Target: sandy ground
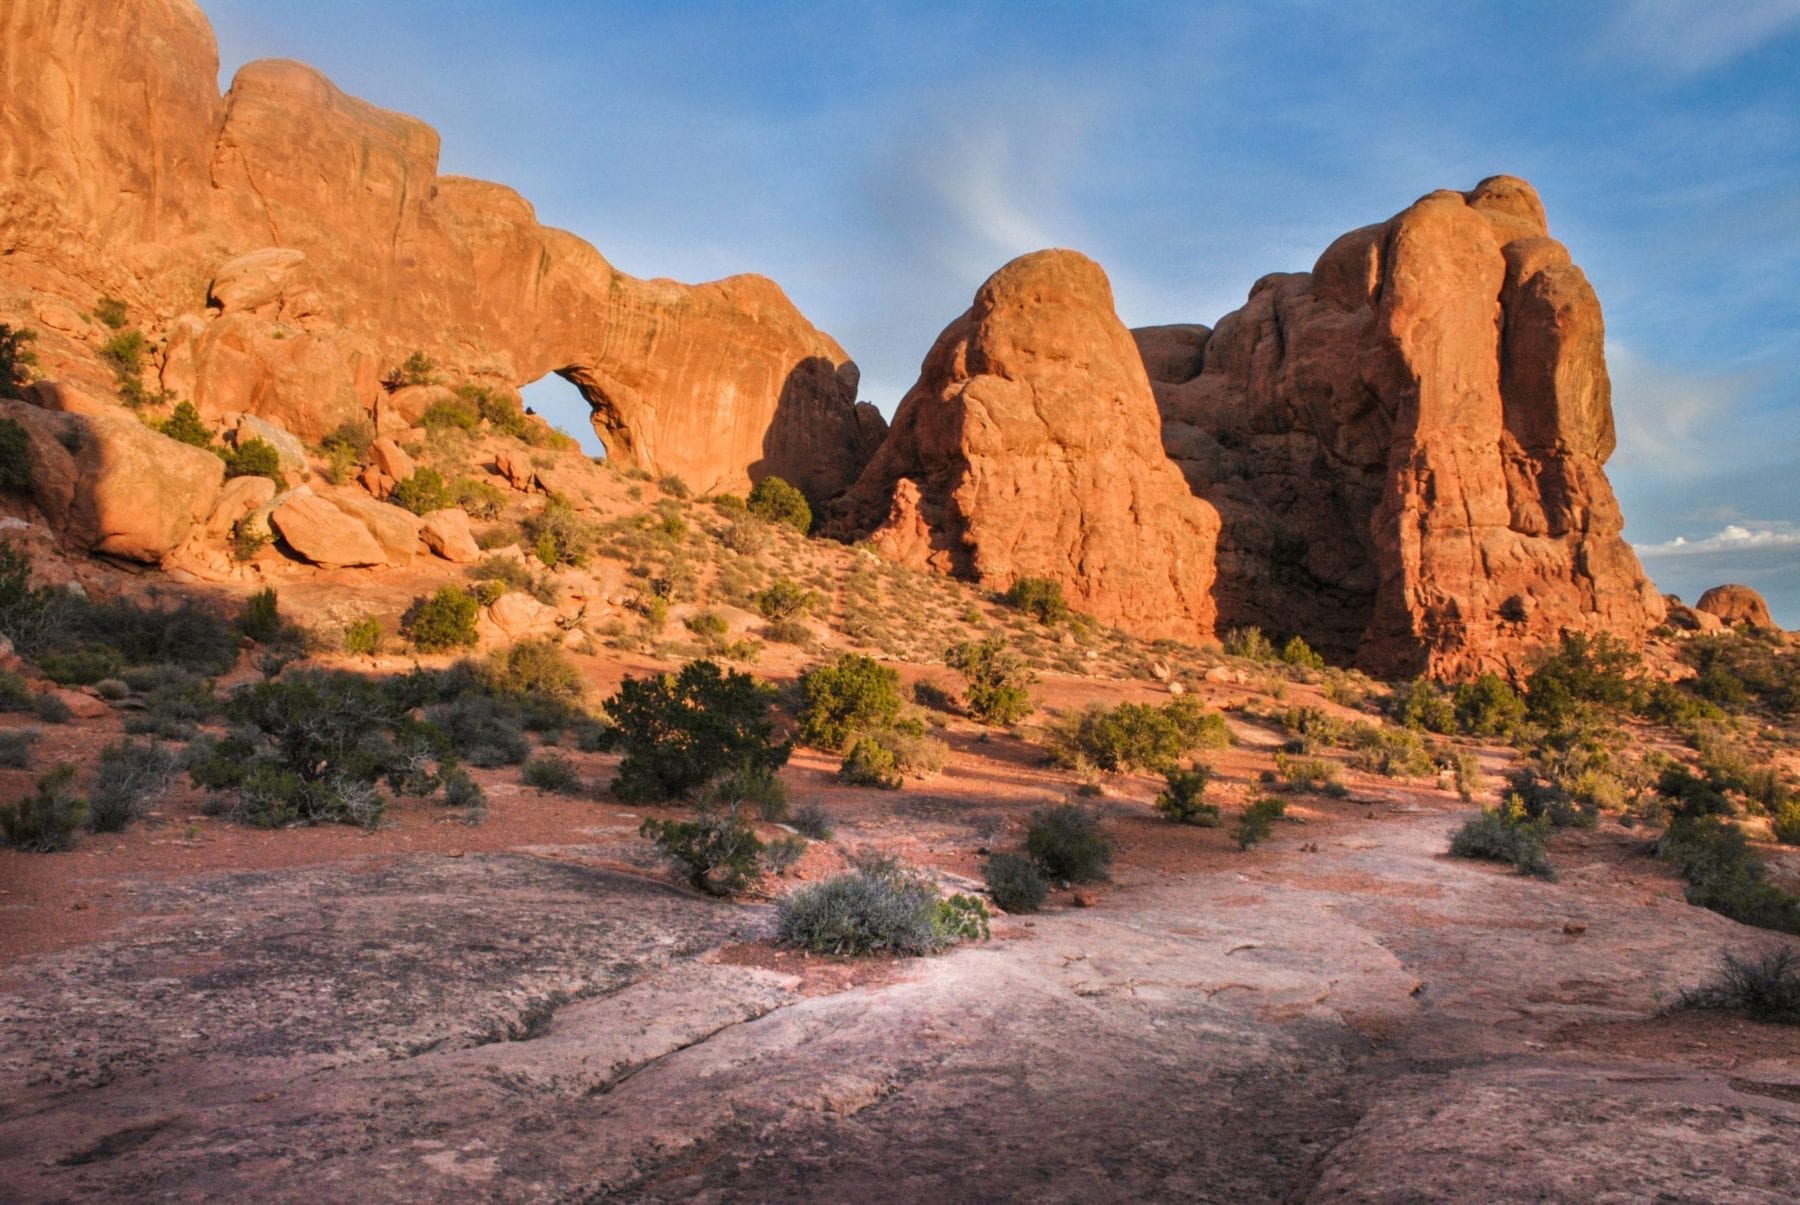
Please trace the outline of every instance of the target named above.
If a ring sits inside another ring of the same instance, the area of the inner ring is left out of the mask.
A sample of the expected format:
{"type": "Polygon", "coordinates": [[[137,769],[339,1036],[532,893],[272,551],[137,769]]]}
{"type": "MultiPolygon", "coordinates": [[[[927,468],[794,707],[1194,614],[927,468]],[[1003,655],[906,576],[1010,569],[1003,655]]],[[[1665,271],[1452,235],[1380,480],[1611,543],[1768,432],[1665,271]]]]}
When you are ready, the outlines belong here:
{"type": "MultiPolygon", "coordinates": [[[[1030,810],[1073,789],[1024,742],[953,721],[947,773],[894,794],[838,787],[832,760],[802,751],[785,774],[795,801],[820,800],[837,821],[836,837],[741,902],[720,902],[685,890],[635,832],[643,813],[602,799],[545,797],[493,772],[487,823],[470,828],[431,804],[404,804],[377,833],[330,828],[264,833],[201,817],[196,796],[175,795],[148,826],[53,857],[0,856],[0,1199],[360,1200],[1555,1200],[1792,1201],[1800,1188],[1800,1034],[1737,1019],[1659,1013],[1675,991],[1706,976],[1719,952],[1783,941],[1689,906],[1634,833],[1611,824],[1556,839],[1554,884],[1443,856],[1449,832],[1470,809],[1435,786],[1350,777],[1351,798],[1298,797],[1270,842],[1243,854],[1222,831],[1172,827],[1154,816],[1148,778],[1109,779],[1098,803],[1122,849],[1113,880],[1081,908],[1063,891],[1042,915],[998,918],[992,941],[913,961],[811,959],[771,945],[772,897],[878,847],[958,882],[977,875],[981,849],[1016,847],[1030,810]]],[[[1270,762],[1268,744],[1246,725],[1212,793],[1231,813],[1270,762]]],[[[613,759],[581,754],[584,776],[604,783],[613,759]]],[[[1086,686],[1111,702],[1149,688],[1086,686]]],[[[104,742],[104,723],[70,738],[104,742]]]]}

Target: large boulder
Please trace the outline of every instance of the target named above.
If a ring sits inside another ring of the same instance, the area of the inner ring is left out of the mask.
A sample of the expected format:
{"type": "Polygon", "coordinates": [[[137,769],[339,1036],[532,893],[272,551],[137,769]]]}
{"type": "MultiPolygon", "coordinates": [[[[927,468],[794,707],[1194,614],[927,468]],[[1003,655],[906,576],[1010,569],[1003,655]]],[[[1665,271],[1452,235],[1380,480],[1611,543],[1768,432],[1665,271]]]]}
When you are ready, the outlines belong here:
{"type": "Polygon", "coordinates": [[[388,551],[364,523],[356,517],[307,489],[292,491],[269,512],[269,521],[274,530],[295,554],[312,563],[324,567],[370,567],[387,565],[390,560],[388,551]]]}
{"type": "Polygon", "coordinates": [[[979,289],[973,307],[944,330],[924,362],[919,380],[901,403],[885,442],[844,501],[835,526],[844,535],[867,535],[888,557],[1004,588],[1024,575],[1057,580],[1074,608],[1144,636],[1196,640],[1212,632],[1211,590],[1218,519],[1211,506],[1193,495],[1162,449],[1155,398],[1131,337],[1114,312],[1110,285],[1099,266],[1073,251],[1048,251],[1022,257],[1003,267],[979,289]]]}
{"type": "Polygon", "coordinates": [[[1760,593],[1751,587],[1739,584],[1725,584],[1708,589],[1700,597],[1695,605],[1697,611],[1714,616],[1727,625],[1747,625],[1759,628],[1772,629],[1776,628],[1766,601],[1760,593]]]}
{"type": "Polygon", "coordinates": [[[1637,637],[1659,622],[1665,608],[1622,536],[1622,515],[1602,469],[1615,444],[1600,306],[1584,275],[1547,231],[1542,205],[1528,183],[1496,176],[1467,193],[1431,193],[1388,222],[1354,231],[1333,242],[1311,271],[1258,280],[1246,304],[1212,328],[1189,326],[1135,332],[1164,417],[1164,443],[1197,494],[1216,504],[1222,519],[1217,590],[1220,627],[1255,624],[1279,634],[1297,633],[1327,652],[1388,675],[1458,675],[1485,669],[1519,669],[1530,649],[1570,629],[1637,637]]]}

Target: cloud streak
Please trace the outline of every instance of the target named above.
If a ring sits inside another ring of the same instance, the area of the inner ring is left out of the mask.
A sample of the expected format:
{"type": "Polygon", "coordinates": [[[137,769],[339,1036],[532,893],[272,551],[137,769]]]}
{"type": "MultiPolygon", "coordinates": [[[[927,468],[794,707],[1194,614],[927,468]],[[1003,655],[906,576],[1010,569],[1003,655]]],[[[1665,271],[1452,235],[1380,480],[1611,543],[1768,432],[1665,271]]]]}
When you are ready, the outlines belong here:
{"type": "Polygon", "coordinates": [[[1681,536],[1659,543],[1633,545],[1635,550],[1643,558],[1706,555],[1727,552],[1738,553],[1766,551],[1783,553],[1800,548],[1800,526],[1783,521],[1760,523],[1736,523],[1730,524],[1709,535],[1691,540],[1681,536]]]}

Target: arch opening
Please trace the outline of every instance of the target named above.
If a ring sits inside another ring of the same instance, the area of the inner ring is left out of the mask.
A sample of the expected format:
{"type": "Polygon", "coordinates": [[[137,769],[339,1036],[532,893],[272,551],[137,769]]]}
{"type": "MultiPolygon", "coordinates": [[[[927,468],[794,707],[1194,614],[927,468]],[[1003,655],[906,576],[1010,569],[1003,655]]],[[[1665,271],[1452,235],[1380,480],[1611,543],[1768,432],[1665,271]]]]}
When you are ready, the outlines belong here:
{"type": "Polygon", "coordinates": [[[609,452],[596,427],[594,405],[568,375],[569,370],[557,370],[521,387],[520,392],[526,406],[575,438],[586,455],[603,460],[608,457],[609,452]]]}

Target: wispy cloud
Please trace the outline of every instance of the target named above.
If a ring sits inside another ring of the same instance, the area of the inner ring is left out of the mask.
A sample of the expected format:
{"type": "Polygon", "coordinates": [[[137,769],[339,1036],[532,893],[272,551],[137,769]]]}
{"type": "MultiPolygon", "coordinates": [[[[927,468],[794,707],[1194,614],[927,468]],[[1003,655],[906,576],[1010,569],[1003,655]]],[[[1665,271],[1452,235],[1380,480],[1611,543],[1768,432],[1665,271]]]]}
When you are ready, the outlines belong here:
{"type": "Polygon", "coordinates": [[[1672,75],[1685,77],[1720,68],[1785,36],[1800,31],[1800,1],[1787,0],[1627,0],[1610,23],[1610,44],[1621,51],[1647,60],[1672,75]]]}
{"type": "Polygon", "coordinates": [[[1628,346],[1609,339],[1606,352],[1613,388],[1614,410],[1619,442],[1616,464],[1622,468],[1674,478],[1698,478],[1730,461],[1735,451],[1715,437],[1733,422],[1752,383],[1740,374],[1685,373],[1657,363],[1628,346]]]}
{"type": "Polygon", "coordinates": [[[1729,524],[1711,534],[1690,540],[1682,535],[1661,543],[1634,545],[1638,555],[1647,558],[1707,555],[1719,553],[1780,552],[1800,548],[1800,525],[1785,521],[1750,522],[1729,524]]]}

